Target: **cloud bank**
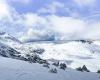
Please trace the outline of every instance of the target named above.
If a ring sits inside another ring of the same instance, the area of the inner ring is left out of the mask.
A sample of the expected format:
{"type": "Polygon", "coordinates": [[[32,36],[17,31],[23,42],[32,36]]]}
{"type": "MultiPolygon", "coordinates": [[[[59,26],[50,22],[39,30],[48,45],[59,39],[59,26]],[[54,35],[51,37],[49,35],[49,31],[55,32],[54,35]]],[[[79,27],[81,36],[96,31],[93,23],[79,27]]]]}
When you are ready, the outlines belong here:
{"type": "MultiPolygon", "coordinates": [[[[54,7],[52,6],[48,6],[48,7],[41,10],[39,11],[45,10],[42,12],[48,12],[47,8],[48,9],[49,8],[53,11],[52,14],[44,16],[42,16],[37,13],[33,13],[29,12],[21,14],[18,13],[15,8],[9,5],[8,5],[7,1],[0,1],[0,8],[2,8],[2,11],[0,11],[0,29],[4,31],[8,32],[19,38],[20,40],[24,42],[31,41],[49,40],[65,40],[82,39],[100,39],[100,21],[94,21],[92,22],[88,20],[85,20],[81,18],[76,18],[72,16],[59,16],[55,14],[55,12],[57,9],[57,7],[63,7],[65,6],[61,4],[56,2],[57,3],[53,3],[54,7]]],[[[74,0],[80,5],[87,5],[91,3],[90,0],[86,0],[86,4],[85,2],[81,4],[80,0],[74,0]]]]}

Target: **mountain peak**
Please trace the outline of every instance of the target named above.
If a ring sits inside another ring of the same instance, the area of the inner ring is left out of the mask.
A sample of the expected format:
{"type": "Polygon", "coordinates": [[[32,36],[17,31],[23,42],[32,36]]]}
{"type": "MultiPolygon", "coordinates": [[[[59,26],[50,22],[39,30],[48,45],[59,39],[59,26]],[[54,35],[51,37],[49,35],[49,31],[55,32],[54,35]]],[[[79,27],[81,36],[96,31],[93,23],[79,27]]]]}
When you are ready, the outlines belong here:
{"type": "Polygon", "coordinates": [[[0,42],[5,43],[21,43],[21,41],[20,41],[16,38],[5,32],[0,31],[0,42]]]}

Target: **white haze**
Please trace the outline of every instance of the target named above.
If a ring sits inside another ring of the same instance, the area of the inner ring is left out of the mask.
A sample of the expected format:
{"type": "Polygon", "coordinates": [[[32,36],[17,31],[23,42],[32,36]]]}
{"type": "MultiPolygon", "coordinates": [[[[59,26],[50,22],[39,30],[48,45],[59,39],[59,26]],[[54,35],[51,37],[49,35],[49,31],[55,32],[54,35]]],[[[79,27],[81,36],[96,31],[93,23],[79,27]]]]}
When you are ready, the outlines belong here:
{"type": "Polygon", "coordinates": [[[39,16],[39,15],[35,13],[31,13],[19,14],[12,6],[8,5],[6,1],[4,0],[5,1],[0,1],[1,6],[0,9],[2,9],[2,11],[0,11],[0,30],[2,30],[12,34],[13,35],[17,37],[22,41],[26,41],[31,39],[32,40],[48,40],[50,37],[50,40],[53,36],[55,40],[59,40],[76,39],[100,39],[100,21],[94,22],[96,21],[92,22],[88,20],[90,19],[86,20],[82,19],[84,18],[76,18],[72,17],[58,16],[53,14],[48,16],[39,16]]]}

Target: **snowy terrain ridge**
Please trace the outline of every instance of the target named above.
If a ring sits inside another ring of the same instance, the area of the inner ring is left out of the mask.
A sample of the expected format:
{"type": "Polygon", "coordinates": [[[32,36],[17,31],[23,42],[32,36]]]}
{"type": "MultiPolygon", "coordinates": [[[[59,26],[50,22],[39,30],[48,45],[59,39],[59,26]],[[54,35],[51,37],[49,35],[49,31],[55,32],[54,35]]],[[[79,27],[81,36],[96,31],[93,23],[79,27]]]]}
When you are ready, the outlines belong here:
{"type": "Polygon", "coordinates": [[[9,34],[5,32],[0,32],[0,42],[4,43],[5,44],[13,44],[11,45],[21,43],[21,41],[20,41],[14,37],[9,34]]]}
{"type": "Polygon", "coordinates": [[[82,40],[68,41],[59,43],[51,42],[39,42],[21,43],[19,40],[12,36],[4,32],[0,32],[0,56],[3,56],[1,57],[0,58],[0,74],[2,74],[0,77],[0,79],[5,80],[14,80],[15,77],[16,79],[17,80],[26,80],[24,79],[30,80],[34,80],[32,79],[39,80],[60,80],[67,80],[65,79],[71,80],[75,79],[76,80],[99,80],[100,78],[97,73],[91,73],[94,72],[98,72],[96,71],[100,70],[100,41],[90,41],[82,40]],[[89,73],[85,72],[82,73],[82,72],[74,70],[72,70],[83,66],[84,65],[88,68],[90,72],[89,73]],[[11,77],[3,77],[7,75],[7,70],[10,74],[8,75],[11,77]],[[55,74],[49,73],[52,71],[57,74],[55,74]],[[65,63],[66,65],[68,67],[66,68],[64,68],[65,63]],[[57,63],[54,62],[59,62],[59,64],[57,63]],[[16,66],[11,66],[11,65],[15,65],[16,66]],[[38,78],[35,76],[39,76],[38,78]],[[61,67],[62,65],[64,66],[62,67],[61,67]],[[63,68],[65,69],[63,70],[62,70],[63,68]],[[14,76],[11,75],[14,74],[14,76]],[[2,58],[5,57],[7,58],[2,58]],[[14,59],[9,59],[12,58],[14,59]],[[12,60],[15,59],[17,60],[12,60]],[[24,61],[19,61],[22,60],[24,61]],[[34,64],[29,64],[32,63],[34,64]],[[64,64],[62,64],[63,62],[64,64]],[[25,62],[26,61],[28,62],[25,62]],[[29,62],[31,63],[28,63],[29,62]],[[19,78],[16,78],[17,77],[19,78]]]}

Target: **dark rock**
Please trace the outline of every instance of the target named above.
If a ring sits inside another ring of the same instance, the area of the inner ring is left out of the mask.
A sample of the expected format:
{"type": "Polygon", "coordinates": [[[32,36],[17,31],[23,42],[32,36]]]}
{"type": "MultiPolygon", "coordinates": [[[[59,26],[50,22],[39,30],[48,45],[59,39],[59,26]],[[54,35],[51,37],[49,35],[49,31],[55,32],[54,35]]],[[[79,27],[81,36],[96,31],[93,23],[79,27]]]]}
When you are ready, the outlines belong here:
{"type": "Polygon", "coordinates": [[[3,50],[0,52],[0,55],[4,57],[8,57],[6,52],[3,50]]]}
{"type": "Polygon", "coordinates": [[[67,67],[65,63],[61,63],[60,65],[60,69],[61,69],[65,70],[67,67]]]}
{"type": "Polygon", "coordinates": [[[82,71],[83,72],[82,68],[80,67],[75,69],[78,71],[82,71]]]}
{"type": "Polygon", "coordinates": [[[48,64],[43,64],[43,68],[44,67],[50,68],[48,64]]]}
{"type": "Polygon", "coordinates": [[[45,50],[43,49],[36,49],[32,51],[37,54],[41,54],[44,53],[45,50]]]}
{"type": "Polygon", "coordinates": [[[28,59],[22,56],[19,56],[18,60],[19,59],[24,61],[28,61],[28,59]]]}
{"type": "Polygon", "coordinates": [[[59,61],[55,62],[51,65],[53,65],[57,67],[59,66],[59,61]]]}
{"type": "Polygon", "coordinates": [[[100,73],[100,70],[98,70],[97,73],[100,73]]]}
{"type": "Polygon", "coordinates": [[[51,69],[50,72],[53,73],[57,73],[57,69],[55,68],[53,69],[51,69]]]}
{"type": "Polygon", "coordinates": [[[83,43],[88,43],[89,44],[94,43],[90,40],[78,40],[83,43]]]}
{"type": "Polygon", "coordinates": [[[32,63],[37,63],[42,64],[47,63],[47,61],[40,58],[38,55],[34,54],[35,55],[30,54],[26,54],[26,56],[29,62],[32,63]]]}
{"type": "Polygon", "coordinates": [[[76,70],[84,72],[84,71],[89,72],[90,72],[84,64],[82,68],[81,67],[77,68],[76,69],[76,70]]]}
{"type": "Polygon", "coordinates": [[[1,46],[2,50],[3,49],[7,48],[5,46],[1,46]]]}
{"type": "Polygon", "coordinates": [[[37,61],[37,62],[41,64],[47,63],[47,61],[42,59],[37,61]]]}
{"type": "Polygon", "coordinates": [[[90,72],[85,65],[83,65],[82,70],[88,72],[90,72]]]}

